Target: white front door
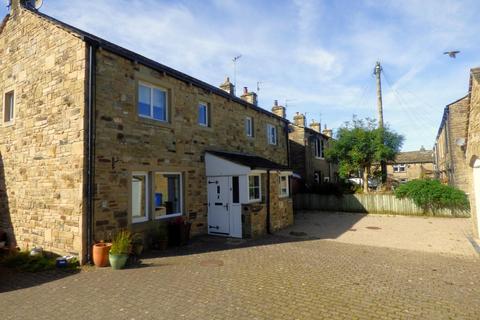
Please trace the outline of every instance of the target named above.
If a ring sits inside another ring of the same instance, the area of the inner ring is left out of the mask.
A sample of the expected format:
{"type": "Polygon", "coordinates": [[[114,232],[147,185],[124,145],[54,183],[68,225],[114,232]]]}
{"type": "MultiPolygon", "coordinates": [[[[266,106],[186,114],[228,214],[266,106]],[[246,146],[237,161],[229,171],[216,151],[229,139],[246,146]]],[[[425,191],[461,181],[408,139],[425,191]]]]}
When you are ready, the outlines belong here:
{"type": "Polygon", "coordinates": [[[207,177],[208,190],[208,233],[215,234],[230,235],[230,196],[229,177],[207,177]]]}

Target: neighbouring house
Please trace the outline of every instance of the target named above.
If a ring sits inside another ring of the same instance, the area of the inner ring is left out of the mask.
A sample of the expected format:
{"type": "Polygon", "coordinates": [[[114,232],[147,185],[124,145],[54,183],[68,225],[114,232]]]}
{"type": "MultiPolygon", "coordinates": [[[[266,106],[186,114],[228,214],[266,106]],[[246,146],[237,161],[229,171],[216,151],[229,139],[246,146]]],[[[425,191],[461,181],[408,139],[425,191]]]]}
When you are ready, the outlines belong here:
{"type": "MultiPolygon", "coordinates": [[[[305,114],[297,113],[294,117],[289,129],[290,157],[295,179],[293,179],[298,185],[293,189],[298,192],[304,188],[310,188],[316,185],[331,182],[338,182],[338,165],[327,160],[325,156],[325,150],[327,149],[332,138],[332,130],[325,127],[321,132],[321,124],[314,121],[307,128],[305,114]]],[[[283,116],[285,115],[285,109],[282,105],[280,107],[276,101],[271,111],[277,114],[283,116]]]]}
{"type": "Polygon", "coordinates": [[[426,150],[422,147],[420,150],[416,151],[401,152],[396,155],[395,160],[387,163],[387,180],[396,183],[405,183],[411,180],[423,178],[433,178],[434,174],[434,158],[432,150],[426,150]]]}
{"type": "Polygon", "coordinates": [[[0,28],[0,69],[2,101],[0,135],[0,225],[20,247],[42,246],[46,250],[61,254],[76,254],[83,262],[88,259],[92,242],[109,238],[120,229],[128,229],[134,232],[147,233],[158,224],[180,217],[192,223],[192,234],[212,234],[236,237],[254,236],[290,225],[294,221],[289,182],[288,120],[257,106],[256,94],[245,89],[241,98],[234,96],[234,88],[228,79],[218,88],[66,24],[27,6],[21,0],[14,0],[0,28]]]}
{"type": "Polygon", "coordinates": [[[469,195],[475,237],[480,238],[480,68],[475,68],[470,70],[470,78],[468,100],[468,132],[466,144],[465,157],[466,164],[468,165],[469,177],[469,195]]]}
{"type": "Polygon", "coordinates": [[[443,182],[456,187],[468,193],[468,178],[469,170],[465,160],[465,152],[467,136],[467,130],[469,103],[469,97],[466,96],[450,104],[445,107],[441,123],[439,128],[434,147],[435,165],[435,174],[438,179],[443,182]]]}

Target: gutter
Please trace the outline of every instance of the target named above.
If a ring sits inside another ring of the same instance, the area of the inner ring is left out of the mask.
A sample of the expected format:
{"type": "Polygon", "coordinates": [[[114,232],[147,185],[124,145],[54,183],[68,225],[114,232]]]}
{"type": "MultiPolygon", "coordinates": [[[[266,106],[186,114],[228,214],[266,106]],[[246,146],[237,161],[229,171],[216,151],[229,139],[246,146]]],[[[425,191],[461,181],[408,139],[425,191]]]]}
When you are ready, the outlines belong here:
{"type": "Polygon", "coordinates": [[[93,224],[94,206],[93,202],[94,186],[94,152],[95,130],[95,91],[96,47],[92,44],[87,42],[88,48],[88,75],[87,112],[87,169],[86,176],[87,174],[86,193],[86,228],[87,240],[86,238],[87,246],[87,262],[92,262],[93,231],[93,224]]]}
{"type": "Polygon", "coordinates": [[[267,234],[271,234],[271,230],[270,219],[271,215],[270,208],[270,169],[268,169],[267,172],[267,185],[266,204],[267,213],[266,216],[266,228],[267,234]]]}

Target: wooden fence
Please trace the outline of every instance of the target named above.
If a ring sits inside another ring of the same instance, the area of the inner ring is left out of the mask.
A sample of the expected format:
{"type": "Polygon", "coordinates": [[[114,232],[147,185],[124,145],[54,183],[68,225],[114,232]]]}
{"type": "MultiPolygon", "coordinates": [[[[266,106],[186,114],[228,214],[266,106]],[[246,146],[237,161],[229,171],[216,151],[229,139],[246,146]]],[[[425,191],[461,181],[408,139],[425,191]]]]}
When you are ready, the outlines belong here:
{"type": "Polygon", "coordinates": [[[298,194],[294,196],[294,210],[312,210],[336,212],[376,213],[381,214],[410,215],[422,216],[420,215],[451,217],[470,217],[470,210],[445,209],[439,209],[425,212],[422,208],[417,206],[411,199],[397,199],[394,195],[382,194],[350,194],[339,197],[331,195],[307,194],[298,194]]]}

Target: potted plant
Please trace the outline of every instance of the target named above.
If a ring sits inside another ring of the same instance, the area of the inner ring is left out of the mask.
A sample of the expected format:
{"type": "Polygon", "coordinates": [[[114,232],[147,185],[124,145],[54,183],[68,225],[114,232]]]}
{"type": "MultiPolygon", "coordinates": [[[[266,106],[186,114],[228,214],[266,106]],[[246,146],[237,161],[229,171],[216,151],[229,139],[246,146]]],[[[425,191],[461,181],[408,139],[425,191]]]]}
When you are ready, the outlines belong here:
{"type": "Polygon", "coordinates": [[[157,228],[153,229],[151,233],[151,247],[154,249],[160,250],[164,250],[167,248],[168,244],[168,239],[166,225],[164,224],[160,224],[157,228]]]}
{"type": "Polygon", "coordinates": [[[144,245],[143,235],[140,233],[137,233],[133,234],[131,242],[132,248],[132,254],[138,257],[139,256],[140,256],[143,251],[144,245]]]}
{"type": "Polygon", "coordinates": [[[125,265],[128,258],[129,253],[131,246],[131,235],[129,231],[123,230],[116,234],[116,235],[113,239],[111,248],[109,254],[109,258],[110,264],[113,269],[122,269],[125,265]]]}
{"type": "Polygon", "coordinates": [[[103,240],[93,245],[92,254],[94,265],[97,267],[104,267],[108,266],[109,262],[109,252],[111,248],[112,244],[107,242],[104,242],[103,240]]]}
{"type": "Polygon", "coordinates": [[[168,234],[169,244],[173,246],[179,246],[188,244],[190,236],[191,222],[186,221],[184,217],[180,216],[174,220],[169,223],[168,228],[168,234]]]}

